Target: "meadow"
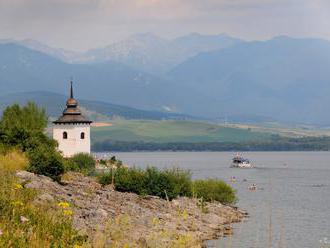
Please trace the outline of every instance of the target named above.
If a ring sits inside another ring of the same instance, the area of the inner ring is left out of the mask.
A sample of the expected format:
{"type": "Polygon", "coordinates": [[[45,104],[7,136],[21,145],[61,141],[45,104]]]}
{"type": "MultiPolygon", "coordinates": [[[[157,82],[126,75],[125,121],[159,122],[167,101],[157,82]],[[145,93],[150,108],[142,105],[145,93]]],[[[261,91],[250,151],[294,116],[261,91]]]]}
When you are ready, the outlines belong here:
{"type": "Polygon", "coordinates": [[[248,124],[227,124],[203,121],[183,120],[137,120],[115,119],[106,125],[102,124],[92,126],[92,142],[99,142],[107,140],[131,142],[150,142],[159,143],[182,142],[194,143],[195,142],[222,142],[226,143],[249,142],[258,142],[269,141],[269,139],[278,136],[286,138],[319,137],[323,137],[330,136],[330,130],[326,128],[319,128],[311,126],[293,126],[276,123],[248,124]]]}
{"type": "Polygon", "coordinates": [[[188,121],[166,120],[162,121],[140,120],[126,120],[120,119],[113,121],[111,126],[95,127],[92,128],[92,142],[97,142],[104,141],[109,139],[113,140],[130,142],[134,141],[151,142],[163,143],[174,142],[239,142],[262,141],[269,139],[275,133],[265,130],[260,130],[249,127],[243,127],[227,125],[222,125],[214,123],[195,121],[188,121]]]}

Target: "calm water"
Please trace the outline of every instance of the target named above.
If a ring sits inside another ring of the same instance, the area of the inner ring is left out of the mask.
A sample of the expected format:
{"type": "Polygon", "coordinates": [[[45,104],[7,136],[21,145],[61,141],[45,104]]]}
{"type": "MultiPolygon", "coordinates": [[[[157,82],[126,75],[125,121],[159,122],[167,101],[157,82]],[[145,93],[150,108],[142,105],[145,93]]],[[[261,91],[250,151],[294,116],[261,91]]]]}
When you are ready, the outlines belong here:
{"type": "Polygon", "coordinates": [[[138,153],[113,153],[126,164],[142,167],[153,165],[159,167],[166,167],[177,166],[192,170],[194,178],[203,178],[216,177],[229,183],[236,189],[239,199],[238,206],[248,211],[251,216],[243,222],[234,225],[234,236],[208,243],[214,247],[287,247],[291,248],[314,247],[330,247],[325,238],[330,239],[330,152],[258,152],[244,153],[244,156],[250,159],[252,163],[258,167],[254,169],[235,169],[229,167],[233,153],[223,152],[143,152],[138,153]],[[249,191],[248,186],[255,182],[260,189],[256,191],[249,191]],[[238,179],[234,184],[230,182],[231,175],[238,179]]]}

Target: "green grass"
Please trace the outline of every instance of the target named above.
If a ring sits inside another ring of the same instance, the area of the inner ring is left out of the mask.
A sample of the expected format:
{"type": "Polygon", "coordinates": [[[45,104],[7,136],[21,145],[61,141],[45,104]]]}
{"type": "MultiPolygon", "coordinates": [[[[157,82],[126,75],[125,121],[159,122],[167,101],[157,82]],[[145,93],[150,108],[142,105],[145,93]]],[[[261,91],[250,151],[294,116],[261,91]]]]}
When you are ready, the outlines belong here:
{"type": "Polygon", "coordinates": [[[92,128],[92,142],[98,142],[111,139],[111,140],[122,141],[133,141],[156,142],[162,143],[173,142],[237,142],[260,141],[269,139],[273,133],[264,131],[258,131],[248,128],[226,126],[206,122],[188,121],[159,121],[137,120],[115,120],[112,126],[104,127],[96,127],[92,128]]]}
{"type": "Polygon", "coordinates": [[[0,243],[0,247],[18,247],[22,248],[37,247],[66,247],[70,248],[77,247],[85,242],[85,237],[78,235],[77,231],[72,228],[72,218],[66,214],[72,212],[64,212],[69,209],[62,210],[54,204],[49,203],[41,205],[34,204],[34,200],[38,192],[29,188],[25,188],[18,180],[15,175],[16,170],[21,170],[27,167],[28,161],[24,154],[14,150],[4,154],[0,154],[0,243]]]}

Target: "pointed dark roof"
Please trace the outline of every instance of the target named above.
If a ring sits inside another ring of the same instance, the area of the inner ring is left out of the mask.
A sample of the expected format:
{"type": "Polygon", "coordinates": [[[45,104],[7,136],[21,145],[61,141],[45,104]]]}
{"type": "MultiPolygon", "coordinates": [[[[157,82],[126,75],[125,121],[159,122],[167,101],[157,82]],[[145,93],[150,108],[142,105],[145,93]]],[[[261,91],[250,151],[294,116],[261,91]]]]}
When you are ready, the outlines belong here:
{"type": "Polygon", "coordinates": [[[56,124],[60,124],[71,123],[71,124],[76,123],[85,123],[89,124],[93,122],[89,120],[84,116],[83,116],[78,106],[78,103],[76,99],[74,99],[73,92],[73,85],[71,80],[70,85],[71,83],[70,90],[70,96],[66,103],[66,108],[63,112],[62,116],[57,120],[52,123],[56,124]]]}

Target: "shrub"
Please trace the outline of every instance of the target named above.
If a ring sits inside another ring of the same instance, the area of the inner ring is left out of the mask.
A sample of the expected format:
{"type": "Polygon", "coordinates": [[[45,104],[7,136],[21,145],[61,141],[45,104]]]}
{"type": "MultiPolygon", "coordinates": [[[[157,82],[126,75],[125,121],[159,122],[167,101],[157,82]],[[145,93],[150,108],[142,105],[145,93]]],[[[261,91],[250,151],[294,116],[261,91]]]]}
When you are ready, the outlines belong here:
{"type": "Polygon", "coordinates": [[[95,165],[96,163],[94,159],[90,154],[84,153],[81,153],[74,155],[72,158],[68,159],[66,163],[65,163],[67,172],[68,171],[75,171],[80,172],[84,174],[90,174],[94,172],[95,170],[95,165]]]}
{"type": "Polygon", "coordinates": [[[113,180],[116,190],[124,192],[131,192],[136,193],[140,195],[152,195],[167,199],[165,198],[172,199],[178,196],[187,196],[191,195],[191,175],[189,171],[179,170],[181,169],[160,170],[154,167],[149,167],[145,170],[140,169],[136,168],[125,168],[121,167],[114,170],[110,170],[110,172],[99,175],[99,182],[104,185],[111,184],[113,180]]]}
{"type": "Polygon", "coordinates": [[[163,172],[154,167],[148,167],[146,170],[146,184],[145,188],[149,195],[152,195],[160,197],[166,199],[167,197],[170,199],[174,198],[176,196],[174,192],[174,181],[170,181],[170,178],[163,172]]]}
{"type": "Polygon", "coordinates": [[[57,181],[60,181],[60,177],[64,172],[64,164],[63,159],[59,152],[55,151],[52,147],[42,146],[40,146],[36,149],[30,150],[28,153],[29,162],[28,171],[38,174],[44,175],[49,177],[57,181]]]}
{"type": "Polygon", "coordinates": [[[209,179],[205,180],[198,180],[194,181],[192,185],[192,190],[195,197],[202,198],[206,201],[216,201],[220,202],[224,204],[230,204],[234,203],[238,200],[237,199],[235,195],[235,190],[233,189],[223,181],[216,179],[209,179]]]}
{"type": "Polygon", "coordinates": [[[173,169],[168,169],[164,171],[165,175],[169,178],[169,180],[173,185],[173,194],[176,196],[191,196],[191,188],[192,186],[191,173],[189,170],[185,170],[178,168],[171,168],[173,169]]]}
{"type": "Polygon", "coordinates": [[[124,192],[131,192],[136,193],[141,195],[145,195],[147,193],[145,190],[145,173],[143,170],[135,168],[119,168],[117,169],[110,169],[110,171],[103,173],[98,175],[98,180],[100,184],[104,185],[108,185],[114,183],[116,190],[124,192]]]}

